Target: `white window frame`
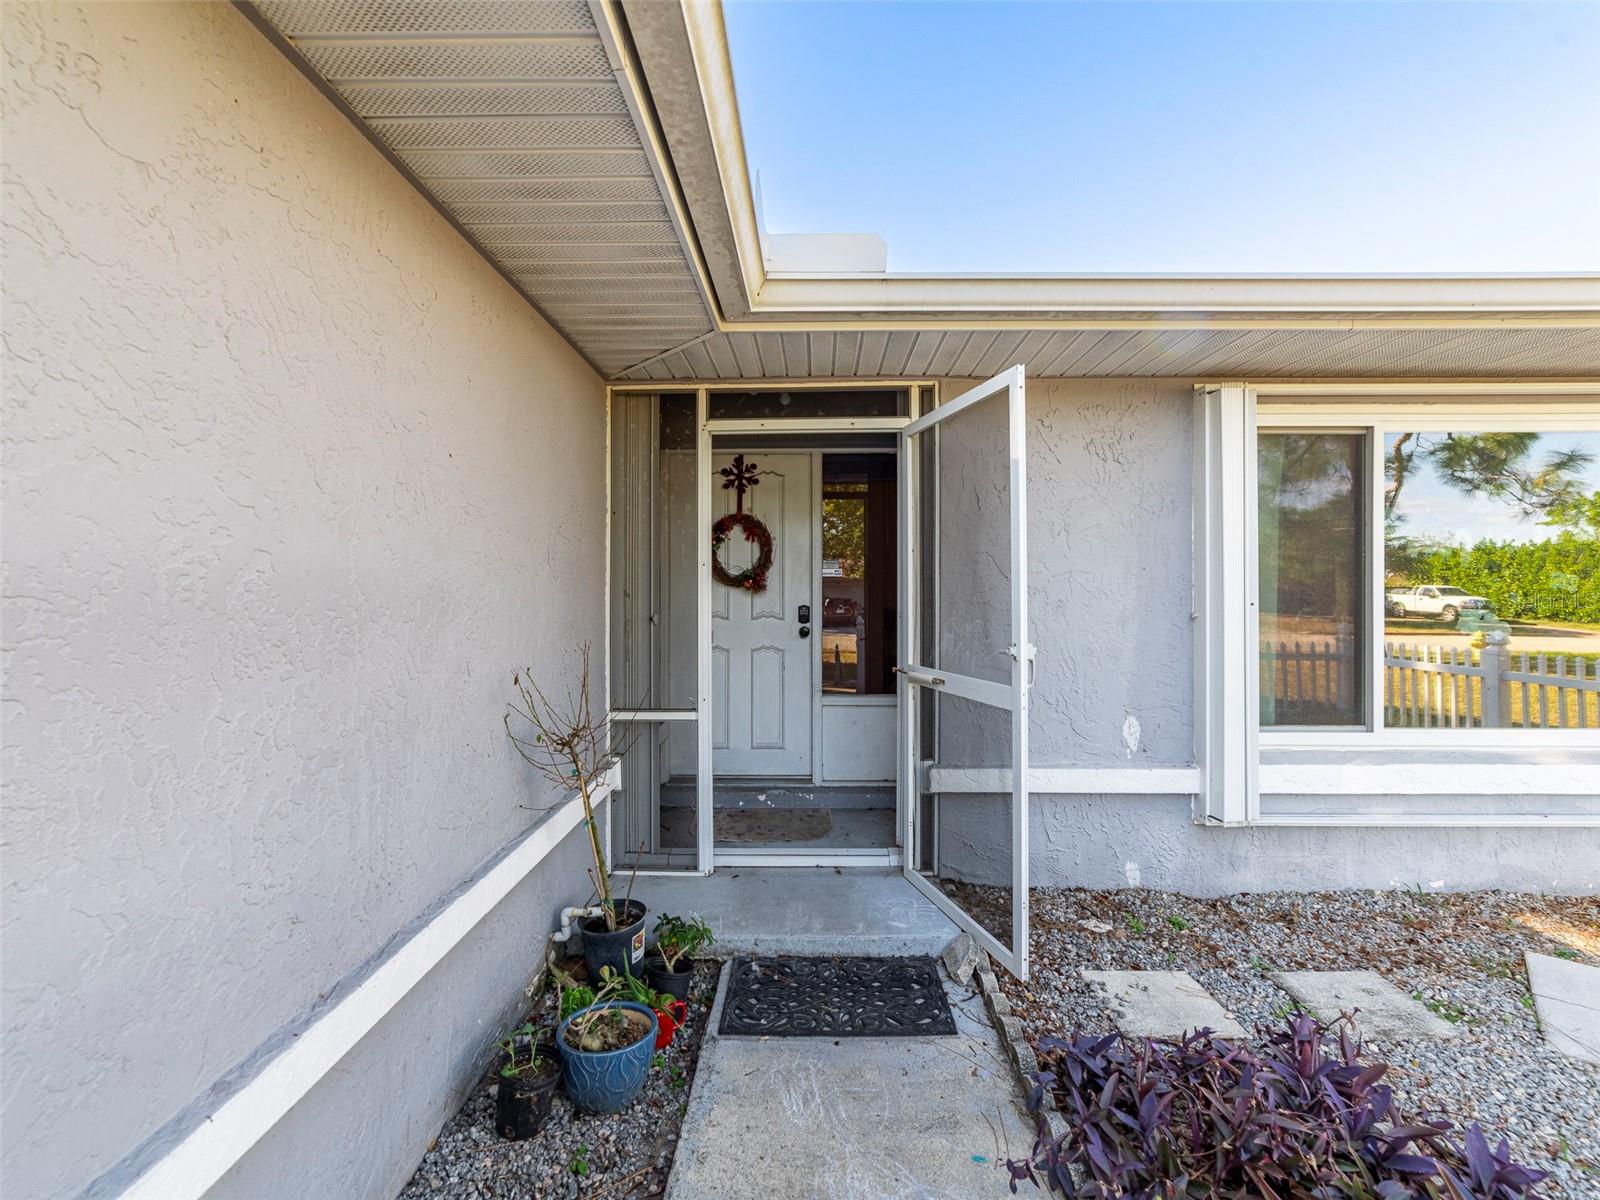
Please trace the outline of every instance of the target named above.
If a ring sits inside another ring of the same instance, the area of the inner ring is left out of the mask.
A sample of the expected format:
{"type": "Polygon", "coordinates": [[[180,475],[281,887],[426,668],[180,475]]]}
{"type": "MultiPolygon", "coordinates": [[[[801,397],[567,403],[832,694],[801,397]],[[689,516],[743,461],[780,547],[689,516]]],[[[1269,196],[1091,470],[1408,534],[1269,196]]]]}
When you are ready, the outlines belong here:
{"type": "Polygon", "coordinates": [[[1310,820],[1301,815],[1263,815],[1262,793],[1339,795],[1422,794],[1415,779],[1422,774],[1433,794],[1506,795],[1504,771],[1484,770],[1486,754],[1525,776],[1524,794],[1586,795],[1600,788],[1575,781],[1600,775],[1600,730],[1389,729],[1381,727],[1382,631],[1384,530],[1380,512],[1385,435],[1394,429],[1600,431],[1600,384],[1518,382],[1486,384],[1288,384],[1235,382],[1195,387],[1195,604],[1196,758],[1202,772],[1194,819],[1208,825],[1283,824],[1600,824],[1600,814],[1472,813],[1456,819],[1433,812],[1375,814],[1310,820]],[[1369,660],[1362,728],[1261,730],[1259,716],[1256,437],[1261,428],[1345,430],[1366,434],[1369,453],[1367,623],[1369,660]],[[1473,762],[1451,761],[1470,749],[1473,762]],[[1320,777],[1328,780],[1323,788],[1306,787],[1320,777]],[[1551,751],[1530,762],[1529,751],[1551,751]],[[1392,789],[1378,782],[1394,775],[1392,789]]]}

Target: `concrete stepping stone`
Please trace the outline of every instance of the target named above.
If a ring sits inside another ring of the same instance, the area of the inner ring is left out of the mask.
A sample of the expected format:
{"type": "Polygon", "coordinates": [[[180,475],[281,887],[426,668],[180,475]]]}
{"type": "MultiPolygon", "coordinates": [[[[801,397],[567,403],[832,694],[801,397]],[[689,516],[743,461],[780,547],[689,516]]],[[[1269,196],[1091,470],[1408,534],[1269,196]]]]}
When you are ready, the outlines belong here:
{"type": "Polygon", "coordinates": [[[1301,971],[1272,973],[1270,978],[1293,997],[1306,1011],[1327,1022],[1337,1018],[1340,1013],[1355,1010],[1355,1028],[1361,1037],[1383,1040],[1443,1039],[1454,1037],[1458,1031],[1456,1026],[1434,1014],[1421,1003],[1397,988],[1376,971],[1301,971]]]}
{"type": "Polygon", "coordinates": [[[1527,952],[1525,958],[1528,978],[1541,1031],[1547,1043],[1562,1054],[1600,1064],[1600,968],[1551,956],[1527,952]]]}
{"type": "Polygon", "coordinates": [[[1125,1034],[1136,1037],[1175,1037],[1205,1026],[1224,1036],[1243,1038],[1245,1031],[1198,982],[1185,971],[1083,971],[1084,978],[1107,997],[1117,1028],[1125,1034]]]}

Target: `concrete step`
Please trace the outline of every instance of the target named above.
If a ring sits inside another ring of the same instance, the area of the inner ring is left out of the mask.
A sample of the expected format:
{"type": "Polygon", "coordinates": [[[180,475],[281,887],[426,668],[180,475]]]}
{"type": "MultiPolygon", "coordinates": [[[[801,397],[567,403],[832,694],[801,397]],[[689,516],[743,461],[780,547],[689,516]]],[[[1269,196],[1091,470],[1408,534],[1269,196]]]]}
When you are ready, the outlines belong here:
{"type": "Polygon", "coordinates": [[[856,868],[760,868],[723,868],[706,877],[641,877],[633,893],[648,905],[652,915],[697,913],[711,924],[716,937],[715,951],[722,954],[872,955],[877,956],[923,954],[938,956],[958,932],[957,927],[896,870],[856,868]]]}

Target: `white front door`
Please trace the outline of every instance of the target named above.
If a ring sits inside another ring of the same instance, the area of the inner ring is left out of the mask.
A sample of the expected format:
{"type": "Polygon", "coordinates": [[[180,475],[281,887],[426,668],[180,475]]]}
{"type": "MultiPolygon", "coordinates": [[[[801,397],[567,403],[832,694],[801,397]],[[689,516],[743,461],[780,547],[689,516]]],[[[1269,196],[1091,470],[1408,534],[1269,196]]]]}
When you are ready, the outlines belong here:
{"type": "MultiPolygon", "coordinates": [[[[773,558],[763,591],[734,588],[713,580],[713,762],[716,775],[811,777],[812,771],[812,700],[816,621],[801,619],[812,616],[814,563],[813,456],[808,453],[765,453],[758,451],[743,454],[744,463],[758,471],[758,483],[746,491],[743,509],[764,523],[773,541],[773,558]]],[[[735,576],[755,563],[759,547],[735,527],[716,557],[735,576]]],[[[736,511],[736,491],[720,487],[721,476],[713,474],[714,512],[719,517],[736,511]]],[[[735,455],[715,454],[713,472],[732,466],[735,455]]]]}

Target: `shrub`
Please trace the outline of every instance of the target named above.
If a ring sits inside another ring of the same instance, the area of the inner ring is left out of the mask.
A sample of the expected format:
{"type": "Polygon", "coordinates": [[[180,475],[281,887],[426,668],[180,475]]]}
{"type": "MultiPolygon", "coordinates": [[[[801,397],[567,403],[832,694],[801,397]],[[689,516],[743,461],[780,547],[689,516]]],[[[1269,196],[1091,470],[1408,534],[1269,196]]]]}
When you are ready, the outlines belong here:
{"type": "Polygon", "coordinates": [[[1566,531],[1546,541],[1520,543],[1483,540],[1469,548],[1449,546],[1421,548],[1405,552],[1402,575],[1413,583],[1447,583],[1486,597],[1497,616],[1510,620],[1541,620],[1600,623],[1600,540],[1566,531]]]}
{"type": "Polygon", "coordinates": [[[1043,1040],[1029,1108],[1037,1114],[1047,1091],[1056,1098],[1067,1129],[1053,1140],[1040,1113],[1038,1138],[1029,1158],[1008,1163],[1013,1194],[1022,1180],[1065,1197],[1108,1200],[1526,1200],[1546,1174],[1512,1162],[1505,1141],[1492,1150],[1478,1125],[1469,1126],[1460,1144],[1449,1136],[1449,1121],[1401,1116],[1389,1087],[1381,1083],[1387,1065],[1362,1066],[1344,1018],[1332,1028],[1297,1013],[1257,1048],[1200,1031],[1179,1041],[1133,1040],[1116,1035],[1043,1040]]]}

